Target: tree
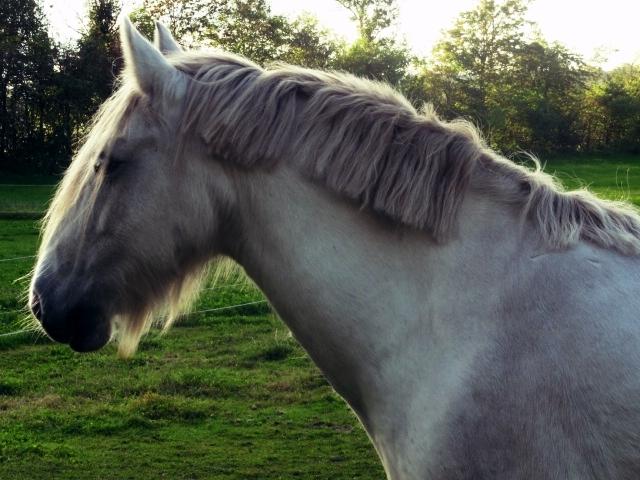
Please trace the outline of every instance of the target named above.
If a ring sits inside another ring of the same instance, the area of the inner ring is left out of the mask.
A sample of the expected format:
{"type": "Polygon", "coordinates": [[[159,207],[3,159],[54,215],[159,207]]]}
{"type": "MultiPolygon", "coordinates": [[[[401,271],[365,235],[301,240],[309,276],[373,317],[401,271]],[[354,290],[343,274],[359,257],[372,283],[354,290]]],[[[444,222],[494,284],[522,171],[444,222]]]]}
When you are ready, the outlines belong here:
{"type": "MultiPolygon", "coordinates": [[[[579,56],[525,28],[528,0],[480,0],[477,8],[463,13],[434,49],[432,58],[413,59],[406,46],[395,38],[392,27],[398,12],[396,0],[336,0],[347,9],[358,28],[359,38],[350,45],[337,39],[308,14],[292,20],[272,13],[268,0],[144,0],[142,7],[133,12],[132,19],[145,35],[152,37],[155,17],[166,23],[185,47],[216,46],[246,56],[263,66],[275,61],[323,69],[338,69],[394,84],[417,106],[430,102],[444,118],[465,117],[480,125],[491,145],[509,151],[527,149],[538,153],[563,150],[640,152],[640,66],[626,65],[609,72],[587,66],[579,56]]],[[[122,0],[88,0],[85,27],[79,42],[61,46],[50,40],[39,0],[5,0],[0,3],[0,169],[60,172],[72,154],[72,146],[99,105],[110,95],[122,63],[116,23],[122,0]]]]}
{"type": "Polygon", "coordinates": [[[205,36],[215,44],[227,50],[249,58],[259,64],[264,65],[284,57],[288,51],[291,27],[286,17],[272,14],[266,0],[235,0],[228,3],[224,9],[220,9],[214,23],[210,27],[205,36]]]}
{"type": "Polygon", "coordinates": [[[328,30],[321,28],[316,18],[309,15],[303,15],[290,23],[289,32],[289,37],[287,41],[287,50],[279,60],[295,65],[321,69],[332,68],[335,62],[336,53],[341,47],[340,42],[333,37],[328,30]]]}
{"type": "Polygon", "coordinates": [[[337,0],[337,2],[349,10],[358,27],[359,37],[353,44],[343,46],[338,53],[334,64],[336,68],[358,75],[396,85],[400,84],[406,73],[406,69],[410,62],[410,58],[407,47],[399,43],[392,37],[384,35],[385,31],[392,25],[398,15],[398,10],[395,0],[337,0]]]}
{"type": "Polygon", "coordinates": [[[83,34],[78,43],[76,68],[75,76],[83,82],[78,94],[77,106],[82,115],[91,116],[104,101],[113,91],[115,81],[123,66],[118,31],[117,19],[120,11],[120,5],[118,0],[90,0],[88,7],[88,21],[83,34]]]}
{"type": "Polygon", "coordinates": [[[500,116],[495,110],[495,103],[500,97],[500,92],[515,61],[515,52],[523,45],[523,28],[526,23],[525,16],[528,5],[528,0],[505,0],[501,3],[495,0],[481,0],[476,9],[461,13],[456,21],[454,27],[447,32],[444,39],[437,44],[434,50],[434,57],[443,74],[452,76],[458,84],[457,94],[458,98],[456,108],[461,114],[474,117],[490,131],[500,116]]]}
{"type": "Polygon", "coordinates": [[[76,45],[56,46],[55,53],[55,72],[53,78],[53,87],[48,93],[48,102],[53,114],[48,121],[51,134],[51,140],[47,154],[42,156],[42,163],[46,172],[51,173],[62,170],[66,165],[73,152],[74,141],[84,133],[85,127],[98,108],[113,91],[116,78],[122,66],[117,27],[117,17],[121,6],[117,0],[91,0],[87,6],[87,22],[81,37],[76,45]]]}
{"type": "Polygon", "coordinates": [[[162,20],[184,47],[189,48],[197,45],[201,46],[208,43],[207,38],[218,17],[222,12],[229,11],[234,0],[144,0],[140,12],[146,12],[147,18],[162,20]]]}
{"type": "Polygon", "coordinates": [[[144,28],[151,28],[150,18],[158,18],[165,22],[173,33],[186,48],[194,46],[216,46],[244,56],[263,66],[276,60],[306,66],[323,68],[330,65],[337,47],[337,41],[330,37],[327,31],[319,27],[317,20],[309,16],[303,16],[292,21],[283,16],[273,14],[267,0],[145,0],[143,8],[134,14],[144,28]]]}
{"type": "Polygon", "coordinates": [[[47,116],[48,106],[46,96],[52,87],[53,69],[53,50],[42,11],[40,5],[34,0],[5,0],[0,5],[0,169],[14,169],[34,164],[40,155],[46,148],[50,133],[45,120],[47,116]]]}
{"type": "Polygon", "coordinates": [[[506,103],[503,108],[508,111],[508,122],[504,125],[502,137],[515,145],[526,145],[528,149],[540,152],[575,150],[581,143],[580,128],[581,102],[586,83],[591,74],[581,57],[572,53],[560,44],[548,44],[542,37],[522,45],[514,54],[514,67],[503,92],[506,103]]]}
{"type": "Polygon", "coordinates": [[[539,152],[577,148],[580,143],[580,107],[582,91],[590,74],[582,59],[558,44],[549,44],[540,36],[527,35],[525,29],[528,24],[525,17],[529,0],[481,0],[476,9],[461,14],[442,40],[435,46],[433,62],[427,68],[424,64],[420,75],[411,82],[413,96],[420,98],[420,84],[429,94],[423,93],[421,98],[435,104],[436,109],[448,117],[465,116],[480,125],[490,145],[510,151],[529,149],[539,152]]]}
{"type": "Polygon", "coordinates": [[[335,0],[341,5],[351,12],[352,18],[357,24],[360,39],[367,43],[371,43],[378,39],[382,32],[393,24],[398,14],[398,8],[396,4],[396,0],[335,0]]]}
{"type": "Polygon", "coordinates": [[[130,13],[129,17],[131,21],[137,29],[142,34],[149,39],[153,38],[155,27],[155,19],[144,7],[140,7],[134,10],[130,13]]]}
{"type": "Polygon", "coordinates": [[[408,99],[419,109],[427,103],[442,117],[446,119],[452,119],[460,116],[461,104],[461,87],[452,68],[445,64],[434,65],[432,61],[425,59],[413,59],[413,72],[406,75],[402,80],[401,89],[408,99]]]}
{"type": "Polygon", "coordinates": [[[590,84],[584,93],[582,110],[584,121],[584,140],[585,148],[589,150],[609,150],[635,152],[640,152],[640,65],[623,65],[608,73],[600,72],[590,84]]]}
{"type": "Polygon", "coordinates": [[[405,75],[410,59],[408,52],[403,46],[399,46],[395,42],[383,40],[369,42],[361,38],[350,45],[342,48],[338,54],[334,65],[337,69],[346,71],[362,77],[385,82],[398,86],[405,75]]]}

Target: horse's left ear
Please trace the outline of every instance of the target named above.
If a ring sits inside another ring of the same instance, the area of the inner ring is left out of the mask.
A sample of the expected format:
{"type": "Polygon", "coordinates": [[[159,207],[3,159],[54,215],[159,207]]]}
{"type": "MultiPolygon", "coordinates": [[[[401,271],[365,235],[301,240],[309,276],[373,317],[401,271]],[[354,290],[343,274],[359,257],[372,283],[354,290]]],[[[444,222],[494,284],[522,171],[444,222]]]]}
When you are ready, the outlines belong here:
{"type": "Polygon", "coordinates": [[[156,21],[155,23],[154,38],[154,46],[161,52],[166,55],[169,54],[178,53],[182,52],[182,50],[178,43],[175,40],[168,29],[160,22],[156,21]]]}
{"type": "Polygon", "coordinates": [[[158,49],[140,34],[127,17],[123,14],[120,26],[120,33],[125,62],[125,68],[132,73],[142,91],[149,94],[156,92],[163,92],[167,86],[173,92],[180,91],[179,84],[184,80],[181,73],[168,62],[158,49]]]}

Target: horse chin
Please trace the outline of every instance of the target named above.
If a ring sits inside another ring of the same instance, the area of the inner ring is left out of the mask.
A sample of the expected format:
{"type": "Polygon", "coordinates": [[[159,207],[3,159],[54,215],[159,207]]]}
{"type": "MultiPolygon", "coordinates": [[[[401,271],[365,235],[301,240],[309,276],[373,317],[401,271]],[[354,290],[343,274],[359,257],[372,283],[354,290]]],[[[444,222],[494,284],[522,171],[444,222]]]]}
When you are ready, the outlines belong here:
{"type": "Polygon", "coordinates": [[[99,350],[108,343],[111,338],[111,323],[106,317],[93,318],[91,322],[79,323],[76,328],[72,333],[68,344],[75,352],[90,352],[99,350]]]}
{"type": "Polygon", "coordinates": [[[58,311],[50,304],[44,306],[44,310],[47,314],[43,315],[42,301],[39,296],[37,301],[31,301],[31,307],[35,316],[39,319],[44,331],[53,341],[69,345],[74,350],[78,352],[85,352],[96,351],[108,343],[112,334],[112,327],[110,318],[98,307],[82,305],[68,311],[58,311]]]}
{"type": "Polygon", "coordinates": [[[106,345],[111,338],[111,320],[100,307],[92,306],[82,305],[70,312],[66,322],[69,327],[69,334],[67,342],[71,348],[77,352],[92,352],[98,350],[106,345]]]}

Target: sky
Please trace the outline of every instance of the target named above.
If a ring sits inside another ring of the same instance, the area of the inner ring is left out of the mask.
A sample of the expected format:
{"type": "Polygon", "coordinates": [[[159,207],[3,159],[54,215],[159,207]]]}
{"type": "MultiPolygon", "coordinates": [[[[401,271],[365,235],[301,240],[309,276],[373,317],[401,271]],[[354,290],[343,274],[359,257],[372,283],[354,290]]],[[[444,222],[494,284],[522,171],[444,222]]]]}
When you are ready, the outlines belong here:
{"type": "MultiPolygon", "coordinates": [[[[528,19],[537,23],[544,37],[550,41],[557,41],[583,56],[585,60],[592,61],[598,51],[605,53],[609,61],[599,64],[607,70],[624,63],[640,63],[640,34],[638,28],[640,17],[640,0],[534,0],[529,10],[528,19]]],[[[404,37],[414,52],[421,55],[428,55],[443,31],[450,27],[459,13],[473,8],[478,0],[444,0],[436,2],[427,0],[398,0],[400,14],[396,30],[400,37],[404,37]]],[[[293,17],[305,11],[318,17],[321,24],[348,40],[356,38],[356,27],[350,20],[350,14],[334,0],[267,0],[271,3],[273,12],[293,17]]],[[[45,0],[45,10],[50,21],[54,35],[60,40],[76,39],[86,0],[45,0]]],[[[140,0],[127,0],[130,5],[134,5],[140,0]]]]}

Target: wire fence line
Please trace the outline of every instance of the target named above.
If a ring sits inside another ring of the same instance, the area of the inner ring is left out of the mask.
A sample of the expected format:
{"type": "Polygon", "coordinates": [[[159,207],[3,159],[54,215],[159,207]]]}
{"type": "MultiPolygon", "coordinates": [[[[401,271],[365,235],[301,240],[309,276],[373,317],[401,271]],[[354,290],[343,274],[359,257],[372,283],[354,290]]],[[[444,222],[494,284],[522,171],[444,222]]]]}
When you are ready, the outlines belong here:
{"type": "MultiPolygon", "coordinates": [[[[265,299],[238,304],[211,308],[193,311],[180,315],[180,317],[185,317],[196,314],[203,313],[210,313],[229,310],[254,305],[268,303],[266,299],[265,299]]],[[[237,283],[221,285],[213,287],[204,288],[200,291],[211,291],[240,286],[248,284],[245,282],[237,282],[237,283]]],[[[0,334],[0,338],[5,337],[14,336],[27,333],[36,333],[36,331],[32,329],[21,329],[14,331],[0,334]]],[[[22,256],[0,259],[0,263],[36,258],[37,255],[25,255],[27,256],[22,256]]],[[[19,313],[28,314],[27,309],[18,309],[16,310],[0,311],[0,314],[12,314],[19,313]]],[[[0,184],[0,187],[29,186],[56,186],[54,185],[22,185],[0,184]]]]}
{"type": "Polygon", "coordinates": [[[25,256],[21,256],[15,257],[10,258],[0,259],[0,262],[6,262],[22,260],[23,259],[34,258],[37,256],[35,255],[29,255],[25,256]]]}
{"type": "MultiPolygon", "coordinates": [[[[246,285],[246,282],[239,282],[237,283],[220,285],[213,287],[204,288],[200,290],[201,292],[208,291],[213,291],[220,290],[224,288],[229,288],[239,286],[246,285]]],[[[10,314],[21,313],[28,314],[26,307],[22,309],[6,310],[0,310],[0,314],[10,314]]]]}
{"type": "Polygon", "coordinates": [[[0,184],[0,187],[47,187],[52,188],[58,186],[55,184],[0,184]]]}
{"type": "Polygon", "coordinates": [[[1,334],[0,333],[0,337],[4,337],[13,336],[25,333],[35,333],[35,331],[33,330],[27,329],[23,329],[21,330],[15,331],[7,333],[1,334]]]}
{"type": "Polygon", "coordinates": [[[189,316],[194,314],[215,312],[233,309],[252,305],[263,304],[269,302],[265,299],[254,301],[234,305],[206,309],[190,312],[188,312],[180,316],[189,316]]]}
{"type": "MultiPolygon", "coordinates": [[[[264,300],[260,300],[227,306],[219,307],[208,309],[199,310],[190,312],[180,315],[180,317],[187,317],[195,314],[216,312],[229,310],[247,306],[269,303],[266,299],[262,299],[264,300]]],[[[40,333],[32,329],[23,329],[15,331],[1,334],[0,333],[0,337],[4,337],[13,336],[25,333],[40,333]]]]}

